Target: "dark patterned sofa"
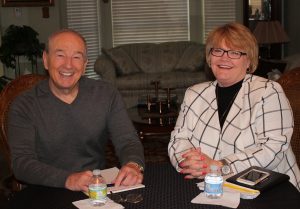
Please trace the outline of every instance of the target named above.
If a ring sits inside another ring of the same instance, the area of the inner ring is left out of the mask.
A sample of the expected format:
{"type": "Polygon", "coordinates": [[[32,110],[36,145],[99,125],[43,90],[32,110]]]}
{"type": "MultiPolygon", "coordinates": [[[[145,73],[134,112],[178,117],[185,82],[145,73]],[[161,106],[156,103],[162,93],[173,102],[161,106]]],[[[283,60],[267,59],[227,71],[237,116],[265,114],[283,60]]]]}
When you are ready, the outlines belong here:
{"type": "MultiPolygon", "coordinates": [[[[96,61],[94,66],[95,72],[99,74],[102,79],[109,81],[116,85],[123,97],[127,106],[130,107],[137,105],[141,96],[154,93],[154,86],[150,84],[153,81],[160,81],[160,88],[172,88],[174,89],[170,92],[177,95],[178,102],[182,101],[186,88],[200,82],[207,81],[209,76],[205,73],[205,46],[194,42],[183,41],[181,42],[167,42],[158,44],[150,43],[140,43],[123,45],[109,49],[102,49],[102,53],[96,61]]],[[[165,90],[161,90],[160,95],[165,93],[165,90]]]]}

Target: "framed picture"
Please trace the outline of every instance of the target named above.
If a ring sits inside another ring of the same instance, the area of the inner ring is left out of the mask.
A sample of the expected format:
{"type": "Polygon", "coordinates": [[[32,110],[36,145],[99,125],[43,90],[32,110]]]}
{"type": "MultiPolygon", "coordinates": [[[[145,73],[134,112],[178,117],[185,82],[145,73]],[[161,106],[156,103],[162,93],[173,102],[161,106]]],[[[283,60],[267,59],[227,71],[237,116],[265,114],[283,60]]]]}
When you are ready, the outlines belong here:
{"type": "Polygon", "coordinates": [[[54,4],[54,0],[2,0],[2,6],[5,7],[26,7],[43,6],[53,6],[54,4]]]}

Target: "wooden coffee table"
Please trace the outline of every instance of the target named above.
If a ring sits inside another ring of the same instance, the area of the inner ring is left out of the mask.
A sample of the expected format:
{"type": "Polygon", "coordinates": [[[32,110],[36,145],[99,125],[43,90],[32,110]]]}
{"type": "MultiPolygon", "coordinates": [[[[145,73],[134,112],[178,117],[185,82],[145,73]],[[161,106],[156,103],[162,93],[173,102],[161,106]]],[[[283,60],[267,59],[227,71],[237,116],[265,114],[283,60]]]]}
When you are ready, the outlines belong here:
{"type": "Polygon", "coordinates": [[[149,112],[146,105],[138,105],[140,106],[133,107],[129,109],[128,108],[128,113],[139,135],[140,139],[143,139],[147,137],[155,136],[170,135],[171,132],[174,128],[178,114],[178,106],[172,108],[166,113],[159,114],[159,112],[149,112]]]}

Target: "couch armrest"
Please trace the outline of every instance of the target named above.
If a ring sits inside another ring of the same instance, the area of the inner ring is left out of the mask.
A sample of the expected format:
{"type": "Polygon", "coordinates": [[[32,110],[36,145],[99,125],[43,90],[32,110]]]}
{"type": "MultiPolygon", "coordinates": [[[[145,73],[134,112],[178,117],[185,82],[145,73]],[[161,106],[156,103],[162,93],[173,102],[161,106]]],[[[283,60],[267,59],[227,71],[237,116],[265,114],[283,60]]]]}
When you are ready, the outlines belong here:
{"type": "Polygon", "coordinates": [[[109,81],[113,83],[115,83],[116,77],[116,69],[113,62],[106,56],[103,54],[97,58],[97,59],[94,65],[94,71],[101,76],[102,79],[105,80],[109,81]]]}

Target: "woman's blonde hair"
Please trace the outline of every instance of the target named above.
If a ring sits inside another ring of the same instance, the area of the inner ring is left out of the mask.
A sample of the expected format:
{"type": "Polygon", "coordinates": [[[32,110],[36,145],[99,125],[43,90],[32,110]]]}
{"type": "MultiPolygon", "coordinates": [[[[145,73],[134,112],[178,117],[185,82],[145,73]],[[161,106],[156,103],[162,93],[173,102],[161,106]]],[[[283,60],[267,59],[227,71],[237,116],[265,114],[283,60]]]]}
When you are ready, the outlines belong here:
{"type": "Polygon", "coordinates": [[[221,45],[222,41],[224,41],[228,48],[239,50],[246,53],[250,61],[250,65],[247,72],[252,73],[256,70],[258,63],[258,47],[256,39],[249,29],[243,25],[235,22],[233,23],[226,24],[213,30],[208,36],[206,43],[206,59],[209,66],[210,66],[210,52],[211,48],[218,47],[221,45]]]}

